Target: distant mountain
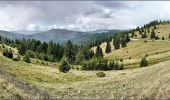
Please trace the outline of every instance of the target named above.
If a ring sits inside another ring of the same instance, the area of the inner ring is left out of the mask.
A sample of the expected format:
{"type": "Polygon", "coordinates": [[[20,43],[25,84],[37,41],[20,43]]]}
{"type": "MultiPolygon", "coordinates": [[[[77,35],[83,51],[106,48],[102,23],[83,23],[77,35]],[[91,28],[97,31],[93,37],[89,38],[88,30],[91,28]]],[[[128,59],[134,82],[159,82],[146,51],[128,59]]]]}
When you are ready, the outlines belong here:
{"type": "Polygon", "coordinates": [[[39,30],[35,31],[28,31],[24,30],[21,30],[17,31],[11,31],[9,32],[15,33],[27,35],[31,35],[37,33],[44,32],[42,31],[37,31],[39,30]]]}
{"type": "Polygon", "coordinates": [[[56,29],[51,29],[51,30],[39,33],[33,34],[28,36],[28,38],[32,38],[44,41],[48,41],[52,40],[52,41],[60,43],[64,43],[69,40],[76,39],[79,35],[83,34],[83,32],[73,31],[66,30],[56,29]]]}
{"type": "Polygon", "coordinates": [[[74,43],[81,44],[86,44],[94,42],[97,40],[105,39],[106,38],[113,35],[114,34],[118,32],[120,32],[120,30],[103,30],[103,31],[101,30],[89,32],[72,31],[68,30],[60,29],[52,29],[47,31],[46,31],[33,34],[29,35],[18,34],[13,32],[3,31],[1,29],[0,34],[1,36],[10,38],[11,39],[20,39],[24,38],[35,39],[48,42],[49,41],[51,40],[57,43],[61,43],[61,44],[65,43],[69,40],[70,40],[74,43]]]}
{"type": "Polygon", "coordinates": [[[25,38],[25,35],[21,34],[14,33],[12,32],[0,30],[0,36],[5,37],[12,39],[18,39],[25,38]]]}

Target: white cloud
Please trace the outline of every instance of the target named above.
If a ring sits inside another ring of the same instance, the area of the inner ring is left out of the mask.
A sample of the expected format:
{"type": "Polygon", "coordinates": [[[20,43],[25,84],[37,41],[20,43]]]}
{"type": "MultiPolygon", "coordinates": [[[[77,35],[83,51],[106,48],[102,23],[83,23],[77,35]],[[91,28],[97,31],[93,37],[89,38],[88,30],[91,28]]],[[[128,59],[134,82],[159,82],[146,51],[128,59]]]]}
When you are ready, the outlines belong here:
{"type": "Polygon", "coordinates": [[[53,28],[68,29],[72,30],[89,31],[105,29],[127,29],[142,25],[156,19],[166,20],[170,19],[170,11],[169,13],[170,5],[169,7],[170,3],[169,1],[118,1],[120,2],[114,1],[104,1],[100,2],[94,1],[34,1],[36,2],[31,1],[23,2],[25,1],[7,2],[4,1],[3,4],[1,1],[0,8],[0,29],[5,30],[47,30],[53,28]]]}

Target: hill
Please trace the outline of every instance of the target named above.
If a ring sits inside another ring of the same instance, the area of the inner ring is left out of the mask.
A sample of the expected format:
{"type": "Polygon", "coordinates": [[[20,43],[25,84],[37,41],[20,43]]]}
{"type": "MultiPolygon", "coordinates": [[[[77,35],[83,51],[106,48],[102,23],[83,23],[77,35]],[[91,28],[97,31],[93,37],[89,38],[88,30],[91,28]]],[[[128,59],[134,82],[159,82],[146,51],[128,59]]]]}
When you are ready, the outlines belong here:
{"type": "MultiPolygon", "coordinates": [[[[49,98],[66,99],[76,99],[74,98],[81,99],[90,99],[94,98],[107,99],[111,99],[115,98],[120,99],[135,99],[164,99],[169,98],[169,93],[170,89],[169,85],[170,79],[169,77],[170,67],[169,68],[170,61],[163,62],[152,66],[134,69],[130,69],[117,71],[105,71],[106,75],[107,76],[103,78],[99,78],[94,74],[99,71],[82,71],[73,69],[69,72],[67,73],[63,73],[59,72],[57,68],[46,65],[28,64],[21,61],[17,62],[16,62],[4,57],[4,56],[0,55],[0,61],[1,59],[0,66],[0,71],[6,72],[13,76],[18,81],[22,81],[26,84],[32,85],[33,87],[38,89],[38,91],[46,92],[49,96],[49,98]]],[[[13,91],[15,94],[18,93],[18,95],[24,98],[26,96],[18,92],[13,91]]],[[[13,86],[17,86],[17,84],[11,83],[9,83],[13,86]]],[[[19,88],[18,91],[23,91],[23,88],[19,88]]],[[[35,97],[33,96],[31,97],[27,97],[33,99],[35,97]]],[[[24,89],[24,93],[28,93],[24,89]]],[[[9,98],[7,94],[5,98],[9,98]]],[[[14,96],[10,97],[14,99],[14,96]]],[[[3,75],[1,74],[0,74],[1,77],[3,75]]]]}
{"type": "Polygon", "coordinates": [[[26,35],[24,35],[19,32],[17,32],[21,34],[17,34],[16,32],[18,31],[13,32],[5,31],[1,30],[0,32],[0,36],[5,37],[7,37],[11,39],[24,39],[22,38],[31,39],[35,39],[37,40],[49,42],[51,40],[57,43],[59,43],[63,44],[67,42],[69,40],[70,40],[74,43],[79,44],[88,44],[96,42],[97,40],[100,41],[111,36],[116,33],[122,31],[120,30],[115,30],[101,31],[103,30],[97,31],[85,32],[77,31],[73,31],[61,29],[52,29],[50,30],[37,33],[32,33],[34,32],[27,33],[30,31],[26,32],[23,32],[28,34],[26,35]]]}
{"type": "Polygon", "coordinates": [[[12,32],[1,30],[0,31],[0,36],[5,37],[12,39],[21,39],[27,37],[25,35],[21,34],[19,34],[12,32]]]}
{"type": "MultiPolygon", "coordinates": [[[[155,30],[153,25],[149,28],[150,32],[154,29],[154,30],[157,36],[161,38],[158,40],[151,40],[150,38],[150,34],[152,34],[147,32],[147,28],[142,29],[147,33],[147,38],[141,38],[139,31],[134,30],[135,35],[127,45],[126,47],[116,50],[115,50],[113,45],[113,41],[111,42],[110,43],[112,50],[111,48],[111,53],[106,54],[105,52],[106,46],[106,42],[101,43],[100,47],[101,47],[104,54],[104,57],[110,60],[117,59],[119,62],[119,60],[123,60],[123,64],[124,63],[126,67],[134,67],[139,66],[140,59],[145,56],[147,55],[149,57],[147,57],[150,62],[150,64],[153,64],[160,61],[164,60],[168,60],[170,59],[168,55],[169,52],[170,54],[170,46],[169,48],[170,43],[169,38],[170,28],[170,24],[168,23],[163,23],[156,25],[156,29],[155,30]],[[162,37],[164,37],[164,40],[162,40],[162,37]]],[[[96,46],[91,49],[94,51],[96,50],[96,46]]],[[[132,33],[129,33],[130,37],[132,33]]],[[[142,34],[144,33],[143,31],[142,34]]]]}

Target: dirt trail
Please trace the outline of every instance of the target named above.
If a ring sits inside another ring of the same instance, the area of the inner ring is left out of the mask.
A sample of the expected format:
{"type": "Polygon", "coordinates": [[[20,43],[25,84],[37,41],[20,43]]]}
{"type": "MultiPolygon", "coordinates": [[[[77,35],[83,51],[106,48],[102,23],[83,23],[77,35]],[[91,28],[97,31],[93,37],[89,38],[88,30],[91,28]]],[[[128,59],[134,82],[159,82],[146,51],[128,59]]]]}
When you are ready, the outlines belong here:
{"type": "Polygon", "coordinates": [[[47,100],[51,98],[52,98],[46,91],[42,91],[36,88],[36,87],[29,84],[23,81],[17,80],[14,75],[11,74],[5,71],[1,68],[0,69],[0,78],[5,79],[8,83],[13,84],[18,88],[22,90],[22,91],[30,96],[29,98],[32,99],[42,99],[47,100]]]}

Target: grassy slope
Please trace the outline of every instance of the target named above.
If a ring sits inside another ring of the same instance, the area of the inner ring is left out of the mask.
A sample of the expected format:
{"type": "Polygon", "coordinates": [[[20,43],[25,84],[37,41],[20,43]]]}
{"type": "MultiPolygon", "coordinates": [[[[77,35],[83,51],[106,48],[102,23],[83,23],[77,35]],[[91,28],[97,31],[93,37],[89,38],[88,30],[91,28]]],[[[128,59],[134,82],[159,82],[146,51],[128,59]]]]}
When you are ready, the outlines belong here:
{"type": "Polygon", "coordinates": [[[19,89],[12,84],[8,83],[7,81],[2,78],[0,78],[0,99],[22,99],[20,98],[25,99],[29,98],[28,97],[27,95],[23,93],[23,91],[19,89]]]}
{"type": "MultiPolygon", "coordinates": [[[[170,54],[170,42],[168,38],[170,31],[170,24],[161,24],[156,26],[158,27],[155,29],[156,35],[157,35],[161,38],[163,35],[165,38],[165,40],[157,40],[153,42],[153,41],[149,39],[150,37],[150,33],[146,33],[148,34],[147,42],[146,43],[143,41],[147,39],[141,39],[141,36],[138,31],[134,33],[138,36],[134,38],[136,39],[131,39],[131,40],[127,45],[127,47],[119,49],[120,50],[114,50],[113,43],[113,42],[110,43],[112,47],[112,52],[108,54],[104,53],[104,57],[110,60],[115,59],[119,60],[121,59],[125,60],[123,62],[125,66],[125,68],[134,67],[140,66],[139,65],[139,64],[141,57],[145,56],[146,54],[149,55],[147,58],[148,59],[150,64],[153,64],[157,62],[168,60],[170,59],[169,52],[170,54]],[[131,58],[130,60],[128,59],[131,58]]],[[[102,47],[103,52],[105,52],[106,44],[105,42],[100,45],[101,49],[102,47]]],[[[94,47],[91,49],[95,51],[96,47],[94,47]]],[[[152,26],[149,30],[151,31],[153,28],[152,26]]]]}
{"type": "Polygon", "coordinates": [[[170,70],[169,63],[170,65],[170,61],[151,66],[143,68],[134,69],[130,69],[118,71],[106,71],[106,77],[104,78],[99,78],[95,75],[96,71],[84,71],[72,70],[68,73],[65,74],[63,73],[58,72],[57,68],[54,68],[46,66],[42,66],[31,64],[27,64],[23,62],[15,62],[9,59],[4,57],[1,54],[0,58],[1,62],[0,61],[1,69],[8,71],[8,72],[17,77],[18,80],[21,80],[29,83],[35,86],[39,89],[45,91],[46,91],[51,95],[58,98],[140,98],[169,98],[170,88],[169,84],[170,82],[170,78],[169,74],[170,70]]]}
{"type": "MultiPolygon", "coordinates": [[[[32,85],[39,89],[39,90],[46,91],[55,98],[87,98],[110,98],[114,99],[115,98],[144,99],[151,98],[155,99],[159,99],[170,98],[169,93],[170,95],[170,73],[169,75],[170,69],[170,61],[162,62],[158,64],[152,65],[148,67],[142,68],[129,69],[118,71],[105,71],[107,77],[99,78],[94,74],[98,71],[84,71],[72,70],[67,73],[60,73],[55,66],[49,68],[49,63],[47,66],[35,64],[28,64],[21,61],[16,62],[1,55],[0,56],[0,69],[7,72],[16,77],[18,81],[20,80],[32,85]]],[[[112,53],[108,54],[105,54],[105,57],[109,59],[115,59],[123,58],[124,60],[125,67],[135,67],[139,65],[140,58],[146,54],[150,55],[147,58],[150,64],[155,63],[162,61],[169,60],[170,58],[170,49],[169,44],[170,46],[170,41],[166,40],[162,41],[161,40],[152,42],[151,40],[144,44],[144,40],[135,40],[128,43],[128,47],[117,50],[112,50],[112,53]],[[128,59],[130,56],[132,59],[128,59]],[[155,53],[158,52],[158,54],[155,53]]],[[[4,85],[5,79],[0,78],[0,91],[1,89],[0,96],[2,98],[6,98],[10,97],[14,98],[18,98],[18,94],[23,96],[24,98],[28,97],[23,93],[21,89],[16,88],[14,84],[5,82],[9,85],[4,85]],[[5,88],[9,88],[10,85],[10,90],[7,91],[5,88]]],[[[105,47],[105,43],[103,43],[102,46],[103,50],[105,47]]]]}

